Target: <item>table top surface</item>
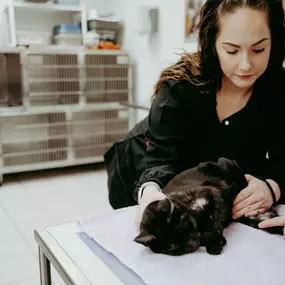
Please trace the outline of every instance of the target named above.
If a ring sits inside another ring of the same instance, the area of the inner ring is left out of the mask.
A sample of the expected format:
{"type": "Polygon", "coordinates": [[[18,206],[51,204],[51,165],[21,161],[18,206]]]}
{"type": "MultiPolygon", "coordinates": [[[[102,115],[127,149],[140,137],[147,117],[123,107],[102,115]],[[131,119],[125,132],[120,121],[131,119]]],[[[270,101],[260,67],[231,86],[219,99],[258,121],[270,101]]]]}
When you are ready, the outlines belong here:
{"type": "Polygon", "coordinates": [[[87,243],[82,240],[82,230],[77,222],[72,222],[70,223],[62,224],[49,227],[43,230],[35,230],[35,238],[41,249],[66,283],[66,284],[79,285],[101,284],[108,285],[122,285],[127,283],[122,281],[106,263],[91,250],[87,243]]]}
{"type": "MultiPolygon", "coordinates": [[[[35,238],[40,248],[50,261],[67,285],[93,285],[97,284],[112,285],[145,285],[141,278],[128,268],[121,263],[115,256],[105,250],[92,239],[87,236],[82,230],[78,222],[70,222],[49,227],[42,230],[35,230],[35,238]]],[[[285,215],[285,205],[278,213],[285,215]]]]}

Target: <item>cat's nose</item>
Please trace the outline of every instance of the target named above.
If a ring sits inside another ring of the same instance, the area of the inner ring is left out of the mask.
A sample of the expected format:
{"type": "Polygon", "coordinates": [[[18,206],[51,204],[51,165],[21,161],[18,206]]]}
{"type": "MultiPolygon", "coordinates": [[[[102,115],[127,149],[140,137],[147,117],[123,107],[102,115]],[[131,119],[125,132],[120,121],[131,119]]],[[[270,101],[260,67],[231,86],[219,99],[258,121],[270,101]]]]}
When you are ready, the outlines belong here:
{"type": "Polygon", "coordinates": [[[190,252],[191,253],[196,251],[200,246],[200,240],[196,238],[195,239],[189,240],[188,245],[190,252]]]}
{"type": "Polygon", "coordinates": [[[169,246],[169,251],[173,251],[177,249],[178,249],[178,245],[172,244],[169,246]]]}

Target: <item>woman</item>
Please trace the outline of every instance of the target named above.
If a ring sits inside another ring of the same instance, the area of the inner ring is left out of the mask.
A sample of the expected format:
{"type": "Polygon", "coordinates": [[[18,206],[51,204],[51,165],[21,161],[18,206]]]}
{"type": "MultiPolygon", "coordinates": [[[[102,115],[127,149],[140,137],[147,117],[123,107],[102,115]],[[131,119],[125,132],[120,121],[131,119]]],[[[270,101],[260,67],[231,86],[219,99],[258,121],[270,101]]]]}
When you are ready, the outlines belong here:
{"type": "MultiPolygon", "coordinates": [[[[235,159],[247,175],[248,186],[239,193],[234,202],[233,219],[264,212],[276,202],[285,203],[285,139],[283,132],[285,120],[283,87],[284,75],[282,66],[284,57],[284,14],[281,0],[207,0],[201,11],[199,27],[199,52],[195,54],[185,54],[179,62],[163,71],[155,89],[152,106],[147,120],[146,131],[131,137],[133,143],[120,142],[120,147],[129,151],[129,157],[136,157],[139,149],[139,163],[131,165],[124,156],[117,156],[117,169],[122,167],[120,174],[120,183],[125,185],[125,194],[134,191],[134,197],[139,203],[138,223],[146,206],[151,202],[165,197],[161,190],[175,175],[188,168],[195,166],[203,161],[215,161],[220,157],[235,159]],[[142,147],[131,147],[138,137],[142,147]],[[146,142],[146,148],[142,141],[142,137],[146,142]],[[140,179],[132,180],[133,175],[140,179]]],[[[116,191],[118,185],[110,174],[109,167],[109,189],[112,197],[122,197],[116,191]]],[[[108,163],[113,152],[109,151],[106,157],[108,163]]]]}

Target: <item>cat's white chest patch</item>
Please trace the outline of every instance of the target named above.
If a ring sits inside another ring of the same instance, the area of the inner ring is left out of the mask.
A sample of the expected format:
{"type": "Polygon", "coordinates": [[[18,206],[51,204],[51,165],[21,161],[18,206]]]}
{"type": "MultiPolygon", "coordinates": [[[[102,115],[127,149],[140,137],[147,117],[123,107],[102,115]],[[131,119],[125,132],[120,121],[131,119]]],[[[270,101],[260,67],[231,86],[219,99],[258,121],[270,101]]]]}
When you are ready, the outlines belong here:
{"type": "Polygon", "coordinates": [[[262,213],[252,217],[248,217],[253,220],[257,220],[261,222],[262,221],[268,220],[268,219],[272,218],[271,213],[269,212],[264,212],[266,213],[262,213]]]}
{"type": "Polygon", "coordinates": [[[203,210],[204,208],[208,203],[208,201],[204,198],[198,198],[192,202],[190,208],[195,211],[199,210],[203,210]]]}

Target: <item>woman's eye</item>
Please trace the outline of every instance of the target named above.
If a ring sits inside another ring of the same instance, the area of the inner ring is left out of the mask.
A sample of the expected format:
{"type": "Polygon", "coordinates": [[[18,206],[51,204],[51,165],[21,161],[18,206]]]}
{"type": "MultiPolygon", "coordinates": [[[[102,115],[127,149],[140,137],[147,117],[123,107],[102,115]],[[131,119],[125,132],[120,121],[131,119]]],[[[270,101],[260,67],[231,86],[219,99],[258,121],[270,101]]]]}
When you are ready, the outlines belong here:
{"type": "Polygon", "coordinates": [[[258,49],[252,50],[256,53],[260,53],[264,51],[266,49],[264,48],[262,49],[258,49]]]}
{"type": "Polygon", "coordinates": [[[227,53],[233,55],[237,53],[237,50],[235,50],[231,51],[227,50],[227,53]]]}

